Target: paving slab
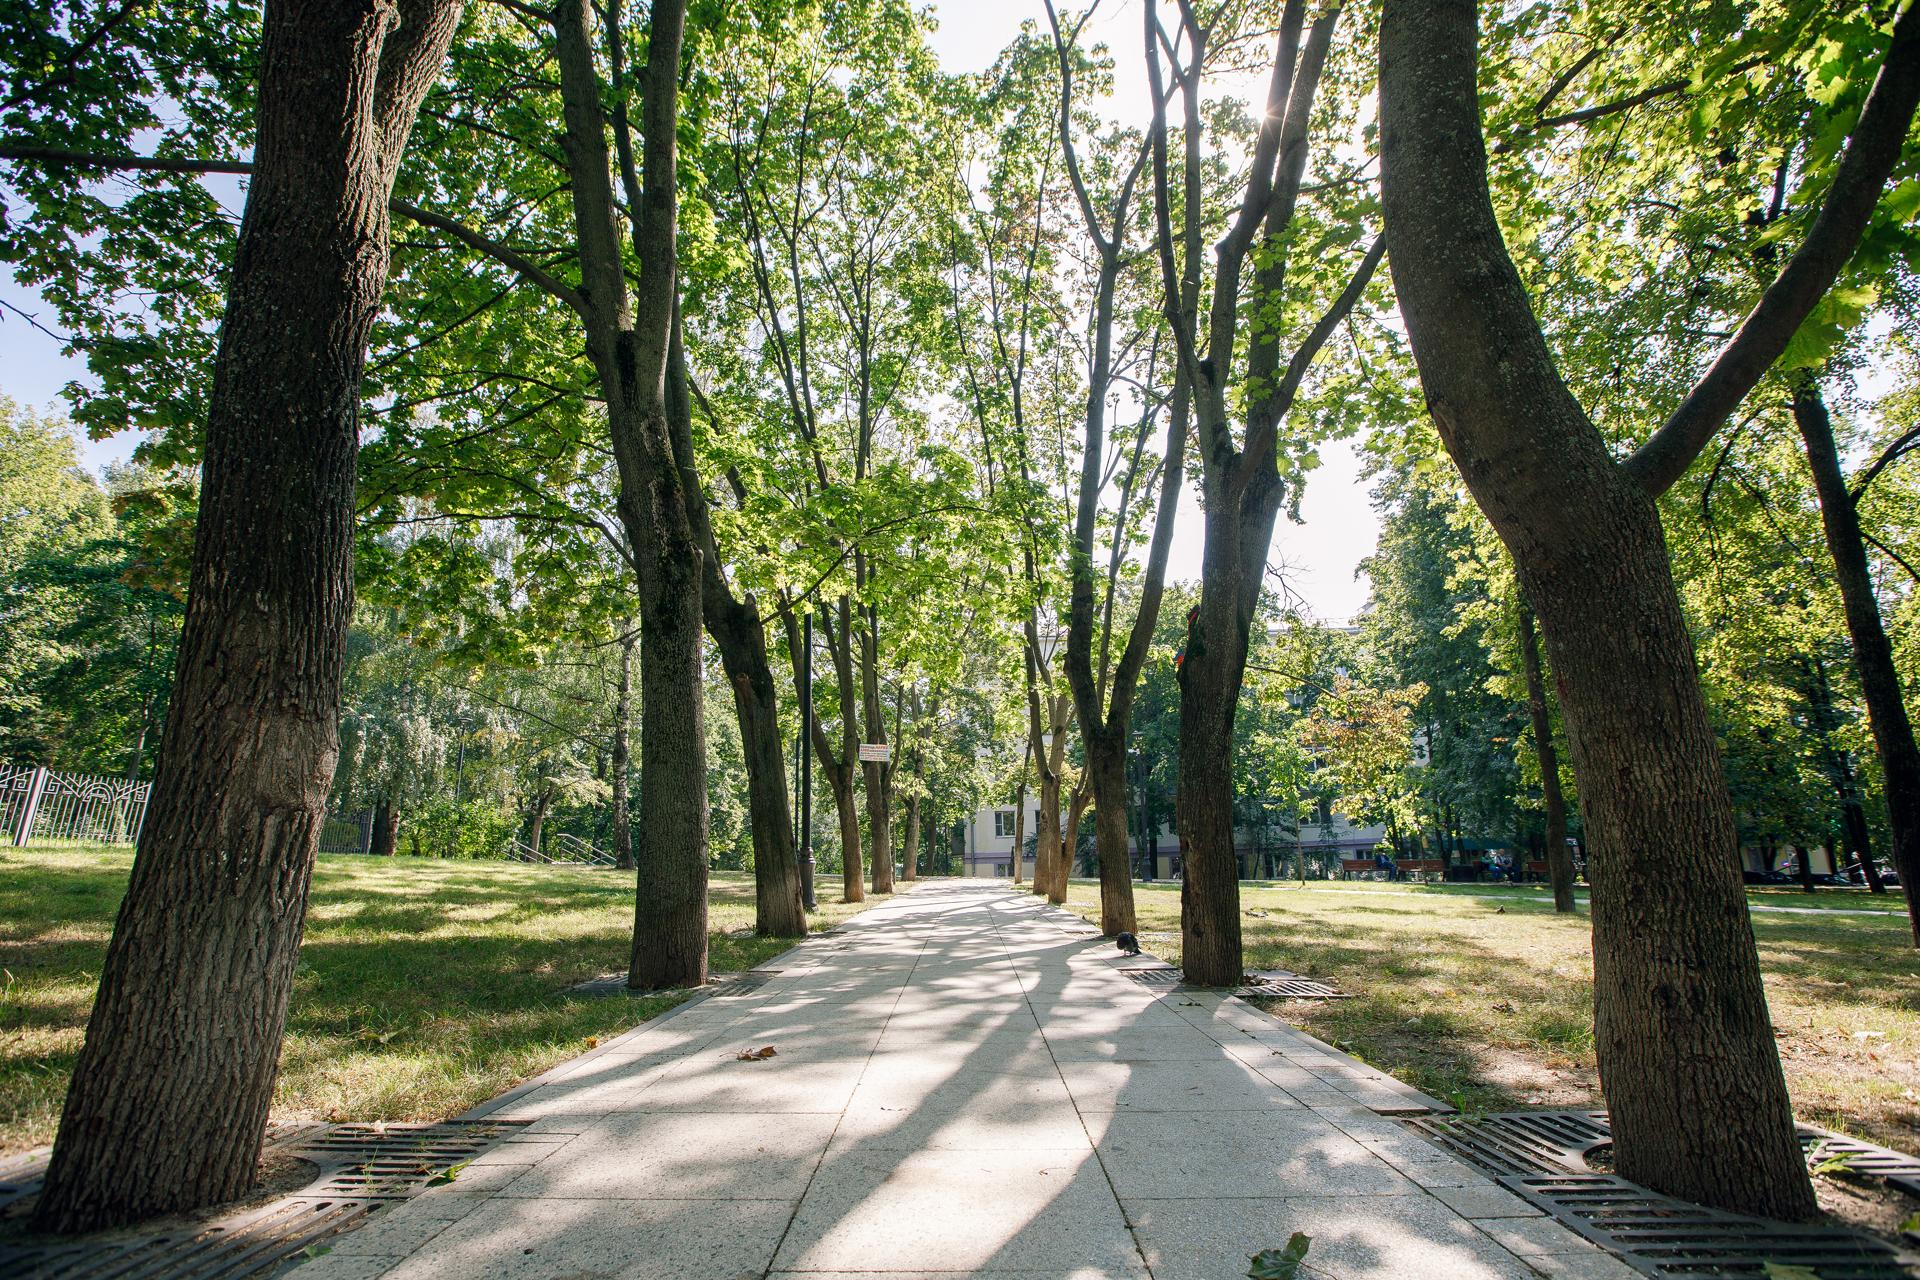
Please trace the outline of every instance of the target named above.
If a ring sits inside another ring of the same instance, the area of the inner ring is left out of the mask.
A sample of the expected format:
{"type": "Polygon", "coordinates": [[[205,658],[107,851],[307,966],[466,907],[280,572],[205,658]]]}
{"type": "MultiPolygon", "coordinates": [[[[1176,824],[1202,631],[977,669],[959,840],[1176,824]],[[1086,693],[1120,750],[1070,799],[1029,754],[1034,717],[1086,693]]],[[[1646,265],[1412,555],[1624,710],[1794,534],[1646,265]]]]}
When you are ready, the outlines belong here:
{"type": "Polygon", "coordinates": [[[1080,919],[992,881],[925,881],[761,967],[777,975],[753,993],[696,1000],[474,1110],[527,1125],[447,1184],[386,1212],[299,1271],[311,1280],[444,1280],[468,1276],[531,1280],[1028,1277],[1032,1280],[1240,1280],[1252,1254],[1303,1230],[1315,1238],[1308,1265],[1318,1280],[1507,1280],[1548,1275],[1618,1280],[1610,1257],[1382,1113],[1439,1104],[1227,993],[1173,991],[1132,982],[1080,919]],[[774,1057],[741,1062],[739,1051],[769,1045],[774,1057]]]}

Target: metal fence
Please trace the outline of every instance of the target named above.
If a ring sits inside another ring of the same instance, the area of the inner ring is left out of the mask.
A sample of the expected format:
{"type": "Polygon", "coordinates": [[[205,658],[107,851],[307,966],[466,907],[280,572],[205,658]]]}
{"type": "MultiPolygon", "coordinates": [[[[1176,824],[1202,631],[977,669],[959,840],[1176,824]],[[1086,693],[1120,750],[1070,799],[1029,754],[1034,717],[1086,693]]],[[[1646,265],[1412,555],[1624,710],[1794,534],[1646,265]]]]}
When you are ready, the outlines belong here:
{"type": "Polygon", "coordinates": [[[145,816],[150,788],[149,782],[57,771],[44,767],[0,761],[0,839],[13,846],[91,844],[131,845],[135,842],[145,816]]]}

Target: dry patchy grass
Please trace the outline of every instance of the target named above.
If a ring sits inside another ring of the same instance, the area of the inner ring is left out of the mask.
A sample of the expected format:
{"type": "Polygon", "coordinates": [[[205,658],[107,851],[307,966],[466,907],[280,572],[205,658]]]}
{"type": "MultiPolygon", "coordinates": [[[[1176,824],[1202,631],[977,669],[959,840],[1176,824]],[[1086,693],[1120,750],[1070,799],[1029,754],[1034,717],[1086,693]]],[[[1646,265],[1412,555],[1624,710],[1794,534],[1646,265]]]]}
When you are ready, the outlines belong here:
{"type": "MultiPolygon", "coordinates": [[[[1600,1105],[1593,1046],[1590,936],[1587,915],[1556,916],[1537,894],[1516,891],[1481,897],[1446,892],[1323,886],[1242,887],[1248,968],[1282,968],[1328,979],[1355,998],[1332,1003],[1285,1002],[1274,1011],[1324,1039],[1463,1109],[1600,1105]]],[[[1907,1151],[1920,1150],[1920,966],[1909,943],[1903,914],[1870,915],[1753,913],[1773,1019],[1797,1113],[1804,1119],[1907,1151]]],[[[1180,953],[1178,886],[1135,886],[1143,946],[1176,964],[1180,953]]],[[[1074,883],[1068,905],[1098,920],[1098,886],[1074,883]]],[[[1833,905],[1858,906],[1865,895],[1829,894],[1833,905]]]]}
{"type": "MultiPolygon", "coordinates": [[[[685,995],[580,997],[565,988],[597,974],[625,970],[632,926],[632,880],[608,870],[323,855],[317,868],[275,1102],[276,1119],[423,1120],[449,1117],[679,1003],[685,995]]],[[[0,1153],[50,1142],[132,857],[126,852],[8,850],[0,852],[0,1153]]],[[[715,972],[745,969],[787,948],[789,942],[752,937],[754,887],[749,876],[715,874],[711,891],[711,966],[715,972]]],[[[861,908],[823,901],[813,926],[826,929],[861,908]]]]}

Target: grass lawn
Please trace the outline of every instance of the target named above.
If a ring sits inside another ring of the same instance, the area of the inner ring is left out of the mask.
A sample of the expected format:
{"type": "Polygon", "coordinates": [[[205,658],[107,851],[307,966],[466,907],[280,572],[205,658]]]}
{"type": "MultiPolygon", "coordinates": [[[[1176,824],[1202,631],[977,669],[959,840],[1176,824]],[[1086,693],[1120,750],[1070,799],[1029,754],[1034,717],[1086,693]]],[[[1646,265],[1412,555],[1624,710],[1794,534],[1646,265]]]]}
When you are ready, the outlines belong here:
{"type": "MultiPolygon", "coordinates": [[[[632,877],[608,870],[323,855],[318,863],[276,1096],[275,1118],[339,1121],[424,1120],[450,1117],[680,1002],[685,995],[584,997],[566,995],[568,985],[626,967],[632,927],[632,877]]],[[[130,852],[0,850],[0,1153],[50,1143],[96,985],[102,957],[131,863],[130,852]]],[[[711,967],[716,972],[746,969],[792,944],[753,937],[754,893],[750,876],[716,873],[711,890],[711,967]]],[[[814,927],[828,928],[862,908],[823,900],[814,927]]]]}
{"type": "MultiPolygon", "coordinates": [[[[1280,968],[1331,980],[1353,1000],[1277,1003],[1275,1012],[1339,1047],[1462,1109],[1599,1105],[1592,1036],[1590,928],[1586,913],[1558,918],[1542,895],[1523,889],[1491,890],[1491,899],[1448,890],[1315,882],[1318,887],[1242,886],[1243,925],[1249,969],[1280,968]]],[[[1920,971],[1903,916],[1811,915],[1755,912],[1752,917],[1788,1082],[1800,1118],[1911,1152],[1920,1151],[1920,971]]],[[[1175,964],[1180,958],[1178,886],[1135,884],[1142,946],[1175,964]]],[[[1074,882],[1067,905],[1098,921],[1098,885],[1074,882]]],[[[1814,895],[1818,905],[1865,905],[1867,895],[1843,891],[1814,895]]],[[[1804,894],[1769,892],[1755,901],[1802,906],[1804,894]]]]}

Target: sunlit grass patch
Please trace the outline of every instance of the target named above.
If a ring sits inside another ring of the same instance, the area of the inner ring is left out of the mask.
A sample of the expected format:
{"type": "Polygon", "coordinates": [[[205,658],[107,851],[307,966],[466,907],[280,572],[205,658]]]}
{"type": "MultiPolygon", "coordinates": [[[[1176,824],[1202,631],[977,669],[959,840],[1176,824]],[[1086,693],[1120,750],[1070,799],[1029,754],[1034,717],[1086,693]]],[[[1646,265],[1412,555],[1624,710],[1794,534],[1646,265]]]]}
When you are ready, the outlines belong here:
{"type": "MultiPolygon", "coordinates": [[[[1558,917],[1545,897],[1529,889],[1467,886],[1472,893],[1404,886],[1313,883],[1304,890],[1295,885],[1242,886],[1242,920],[1248,969],[1281,968],[1330,980],[1352,1000],[1278,1003],[1274,1010],[1314,1034],[1428,1092],[1467,1109],[1602,1106],[1594,1060],[1590,921],[1584,911],[1558,917]]],[[[1779,1045],[1798,1115],[1908,1151],[1920,1151],[1920,973],[1896,896],[1888,916],[1754,912],[1752,917],[1779,1045]]],[[[1178,964],[1180,944],[1177,885],[1135,885],[1140,934],[1149,950],[1178,964]]],[[[1075,882],[1068,905],[1097,920],[1098,886],[1075,882]]],[[[1869,895],[1842,891],[1813,895],[1824,906],[1862,907],[1869,895]]],[[[1770,904],[1803,905],[1807,895],[1772,890],[1752,897],[1770,904]]]]}
{"type": "MultiPolygon", "coordinates": [[[[632,877],[607,870],[327,855],[317,866],[276,1093],[276,1118],[330,1120],[424,1120],[451,1116],[678,1004],[686,995],[583,997],[566,992],[573,983],[626,968],[632,928],[632,877]]],[[[132,860],[125,850],[0,850],[0,1152],[50,1142],[97,983],[99,967],[132,860]]],[[[715,973],[746,969],[788,948],[789,941],[753,938],[754,892],[751,876],[715,873],[710,892],[710,964],[715,973]]],[[[823,901],[813,927],[829,928],[861,908],[823,901]]]]}

